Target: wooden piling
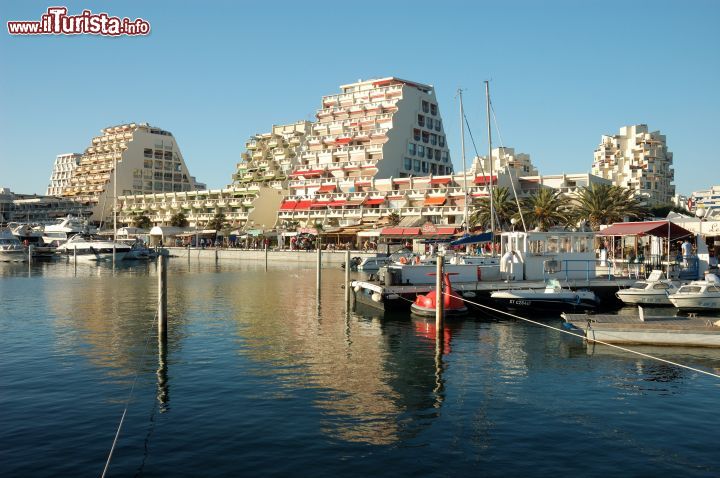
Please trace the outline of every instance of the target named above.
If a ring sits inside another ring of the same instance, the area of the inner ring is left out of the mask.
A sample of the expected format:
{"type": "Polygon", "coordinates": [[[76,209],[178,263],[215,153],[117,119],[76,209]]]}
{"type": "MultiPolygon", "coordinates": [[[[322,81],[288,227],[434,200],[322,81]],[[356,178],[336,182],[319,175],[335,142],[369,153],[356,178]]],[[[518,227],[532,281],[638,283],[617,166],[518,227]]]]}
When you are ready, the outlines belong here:
{"type": "Polygon", "coordinates": [[[268,254],[269,246],[266,242],[265,245],[264,249],[265,267],[266,272],[268,269],[268,254]]]}
{"type": "Polygon", "coordinates": [[[167,257],[161,253],[158,257],[158,334],[161,338],[167,335],[167,257]]]}
{"type": "Polygon", "coordinates": [[[33,246],[31,243],[28,247],[28,263],[31,264],[32,262],[32,254],[33,246]]]}
{"type": "Polygon", "coordinates": [[[321,254],[322,256],[320,236],[318,234],[317,243],[317,253],[316,276],[316,288],[318,292],[320,292],[321,286],[321,254]]]}
{"type": "Polygon", "coordinates": [[[348,249],[345,254],[345,304],[348,308],[350,301],[350,250],[348,249]]]}
{"type": "Polygon", "coordinates": [[[438,253],[437,257],[436,278],[436,292],[435,296],[436,300],[436,333],[441,335],[444,325],[444,315],[443,306],[444,302],[443,287],[443,267],[444,257],[438,253]]]}

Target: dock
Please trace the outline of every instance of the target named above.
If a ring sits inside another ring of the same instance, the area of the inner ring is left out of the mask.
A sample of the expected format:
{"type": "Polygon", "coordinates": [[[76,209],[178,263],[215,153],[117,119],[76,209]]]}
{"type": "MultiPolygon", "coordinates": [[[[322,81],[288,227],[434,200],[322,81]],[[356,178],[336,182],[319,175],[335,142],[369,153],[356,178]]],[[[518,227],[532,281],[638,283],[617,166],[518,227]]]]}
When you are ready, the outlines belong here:
{"type": "Polygon", "coordinates": [[[641,313],[636,316],[628,316],[604,314],[581,314],[563,313],[562,317],[573,331],[587,339],[605,342],[611,344],[628,344],[712,347],[720,347],[720,317],[676,316],[648,316],[641,313]]]}

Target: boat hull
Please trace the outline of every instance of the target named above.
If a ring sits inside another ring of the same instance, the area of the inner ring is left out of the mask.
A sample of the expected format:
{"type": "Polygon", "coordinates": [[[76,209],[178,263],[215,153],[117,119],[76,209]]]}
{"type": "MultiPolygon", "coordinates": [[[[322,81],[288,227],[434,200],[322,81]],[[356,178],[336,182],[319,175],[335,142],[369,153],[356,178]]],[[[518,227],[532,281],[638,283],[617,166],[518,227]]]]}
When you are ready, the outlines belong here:
{"type": "Polygon", "coordinates": [[[636,293],[624,291],[620,291],[615,294],[624,303],[630,305],[647,305],[670,306],[672,305],[666,293],[658,294],[636,293]]]}
{"type": "Polygon", "coordinates": [[[0,250],[0,262],[23,262],[27,261],[27,255],[24,250],[0,250]]]}
{"type": "Polygon", "coordinates": [[[716,297],[699,296],[691,297],[672,297],[669,299],[674,306],[679,309],[691,311],[694,310],[707,310],[720,311],[720,296],[716,297]]]}
{"type": "MultiPolygon", "coordinates": [[[[436,309],[434,308],[423,307],[413,303],[411,306],[411,313],[419,316],[426,317],[436,317],[436,309]]],[[[444,316],[449,317],[466,315],[468,312],[468,308],[464,306],[460,308],[454,308],[444,309],[444,316]]]]}
{"type": "Polygon", "coordinates": [[[496,306],[510,310],[523,310],[547,312],[560,312],[589,311],[593,310],[598,306],[598,302],[594,300],[585,300],[577,296],[573,297],[541,297],[545,295],[549,296],[554,294],[538,294],[535,296],[502,292],[491,294],[491,299],[496,306]]]}

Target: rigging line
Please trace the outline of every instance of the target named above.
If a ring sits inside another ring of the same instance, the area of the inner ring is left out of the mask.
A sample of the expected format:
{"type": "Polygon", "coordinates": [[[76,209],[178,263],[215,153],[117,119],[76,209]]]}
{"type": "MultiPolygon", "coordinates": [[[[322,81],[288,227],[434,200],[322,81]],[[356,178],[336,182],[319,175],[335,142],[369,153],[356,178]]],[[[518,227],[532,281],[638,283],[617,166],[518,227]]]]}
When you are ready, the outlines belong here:
{"type": "MultiPolygon", "coordinates": [[[[714,377],[720,379],[720,375],[668,360],[664,359],[627,348],[595,339],[584,337],[585,340],[607,346],[654,360],[662,362],[699,373],[714,377]]],[[[543,327],[579,338],[584,338],[577,334],[540,322],[529,319],[482,304],[475,302],[459,296],[453,295],[443,290],[441,294],[460,299],[468,303],[521,320],[543,327]]]]}
{"type": "MultiPolygon", "coordinates": [[[[128,410],[130,401],[132,398],[133,394],[139,375],[140,366],[136,370],[132,385],[130,391],[126,400],[124,409],[115,435],[109,453],[105,466],[100,478],[104,478],[109,468],[118,439],[128,410]]],[[[151,322],[151,326],[148,332],[143,351],[140,357],[145,356],[150,337],[149,331],[153,328],[158,317],[157,310],[154,317],[151,322]]]]}
{"type": "MultiPolygon", "coordinates": [[[[465,123],[467,126],[468,132],[472,142],[476,157],[480,158],[476,145],[475,141],[470,128],[469,122],[466,115],[462,115],[464,116],[465,123]]],[[[495,218],[491,209],[490,226],[491,230],[493,229],[493,225],[496,221],[499,227],[499,222],[496,217],[495,218]]],[[[485,172],[482,161],[478,161],[483,177],[485,177],[485,172]]],[[[489,180],[492,181],[492,178],[489,180]]]]}
{"type": "MultiPolygon", "coordinates": [[[[527,232],[526,222],[525,224],[524,216],[519,200],[516,190],[515,185],[512,174],[512,168],[507,164],[507,170],[510,177],[510,182],[512,187],[513,193],[516,203],[523,227],[523,231],[527,232]]],[[[497,120],[492,101],[490,101],[490,108],[500,144],[500,152],[504,155],[504,144],[497,120]]]]}

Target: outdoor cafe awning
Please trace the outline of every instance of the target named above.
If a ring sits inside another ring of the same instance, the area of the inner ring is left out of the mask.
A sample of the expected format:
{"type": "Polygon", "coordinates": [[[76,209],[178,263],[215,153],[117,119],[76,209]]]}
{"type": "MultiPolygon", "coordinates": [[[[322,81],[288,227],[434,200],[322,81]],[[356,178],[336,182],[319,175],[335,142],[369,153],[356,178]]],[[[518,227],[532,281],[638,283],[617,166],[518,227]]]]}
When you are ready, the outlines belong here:
{"type": "Polygon", "coordinates": [[[691,232],[669,221],[646,221],[644,222],[631,222],[615,223],[598,232],[597,235],[602,236],[639,236],[648,235],[667,238],[669,236],[671,241],[693,235],[691,232]]]}
{"type": "Polygon", "coordinates": [[[492,240],[492,233],[488,232],[475,235],[468,235],[461,238],[455,240],[450,243],[451,246],[457,246],[477,243],[488,242],[492,240]]]}

